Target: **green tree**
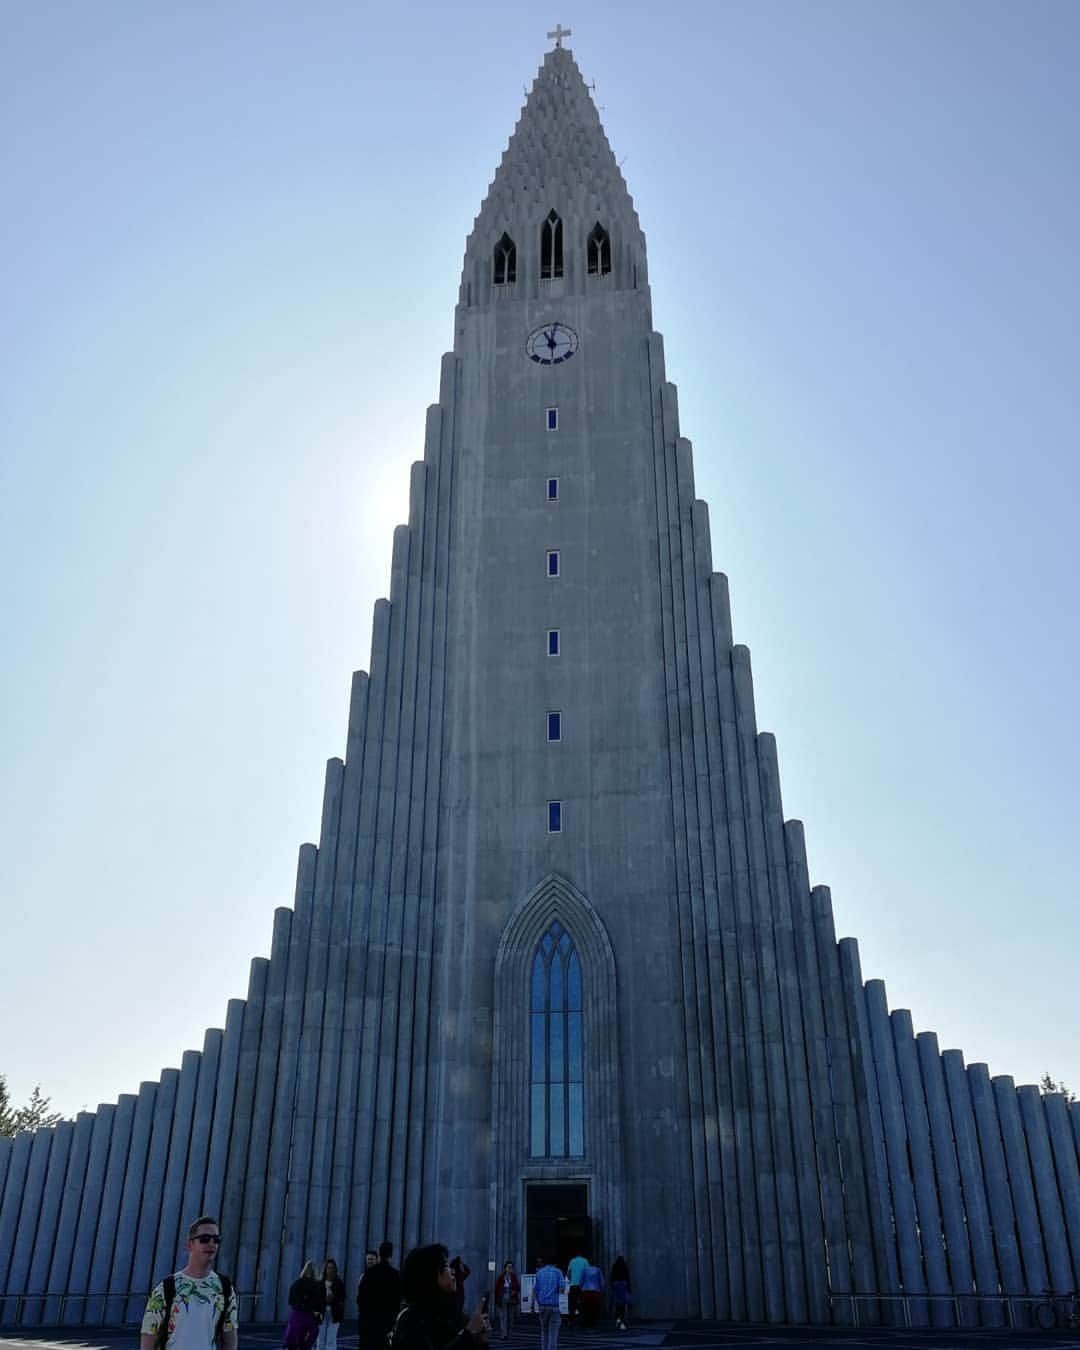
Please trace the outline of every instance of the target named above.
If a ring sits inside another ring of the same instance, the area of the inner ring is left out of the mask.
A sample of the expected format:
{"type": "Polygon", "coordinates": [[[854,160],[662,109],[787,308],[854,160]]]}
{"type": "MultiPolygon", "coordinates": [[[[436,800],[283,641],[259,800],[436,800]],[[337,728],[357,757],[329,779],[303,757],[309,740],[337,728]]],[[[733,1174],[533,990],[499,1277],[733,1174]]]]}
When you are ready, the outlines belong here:
{"type": "Polygon", "coordinates": [[[1061,1093],[1069,1103],[1076,1100],[1076,1094],[1062,1081],[1055,1081],[1047,1071],[1040,1079],[1040,1087],[1044,1093],[1061,1093]]]}
{"type": "Polygon", "coordinates": [[[12,1136],[21,1130],[42,1128],[54,1125],[62,1119],[62,1114],[48,1111],[52,1100],[41,1093],[40,1085],[35,1086],[28,1102],[22,1107],[12,1107],[5,1076],[0,1073],[0,1135],[12,1136]]]}

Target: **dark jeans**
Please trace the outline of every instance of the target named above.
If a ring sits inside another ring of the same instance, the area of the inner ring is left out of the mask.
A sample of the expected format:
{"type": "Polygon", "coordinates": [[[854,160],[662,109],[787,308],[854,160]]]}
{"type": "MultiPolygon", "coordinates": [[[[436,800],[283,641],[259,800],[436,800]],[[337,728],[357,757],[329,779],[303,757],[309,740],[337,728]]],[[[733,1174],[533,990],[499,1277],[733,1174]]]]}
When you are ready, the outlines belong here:
{"type": "Polygon", "coordinates": [[[581,1289],[579,1285],[570,1285],[568,1292],[568,1315],[571,1322],[579,1320],[581,1311],[581,1289]]]}
{"type": "Polygon", "coordinates": [[[502,1339],[507,1339],[511,1328],[514,1324],[516,1308],[512,1298],[504,1298],[496,1309],[502,1339]]]}
{"type": "Polygon", "coordinates": [[[540,1326],[540,1332],[541,1350],[557,1350],[559,1330],[561,1319],[561,1312],[558,1306],[547,1306],[541,1305],[538,1310],[540,1326]]]}

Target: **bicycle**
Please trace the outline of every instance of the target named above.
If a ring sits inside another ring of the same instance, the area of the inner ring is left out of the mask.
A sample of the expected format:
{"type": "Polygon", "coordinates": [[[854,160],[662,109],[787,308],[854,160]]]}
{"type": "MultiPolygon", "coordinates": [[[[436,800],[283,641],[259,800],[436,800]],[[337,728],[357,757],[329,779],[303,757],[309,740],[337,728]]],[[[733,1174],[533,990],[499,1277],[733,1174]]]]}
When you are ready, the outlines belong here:
{"type": "Polygon", "coordinates": [[[1080,1330],[1080,1295],[1075,1291],[1059,1295],[1048,1289],[1043,1291],[1045,1299],[1034,1306],[1034,1318],[1038,1326],[1044,1330],[1051,1330],[1059,1327],[1076,1330],[1080,1330]]]}

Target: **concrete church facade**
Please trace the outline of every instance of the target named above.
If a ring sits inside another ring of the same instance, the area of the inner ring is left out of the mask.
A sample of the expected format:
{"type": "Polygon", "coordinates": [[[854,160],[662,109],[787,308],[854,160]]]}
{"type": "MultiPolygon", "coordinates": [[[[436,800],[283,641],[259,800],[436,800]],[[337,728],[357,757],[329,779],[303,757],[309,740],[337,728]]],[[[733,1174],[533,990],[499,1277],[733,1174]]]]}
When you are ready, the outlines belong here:
{"type": "MultiPolygon", "coordinates": [[[[651,315],[644,234],[572,54],[558,43],[543,64],[468,240],[453,339],[411,483],[409,522],[395,531],[390,599],[376,605],[369,672],[354,675],[345,758],[329,761],[319,844],[301,847],[294,908],[276,911],[270,959],[253,960],[248,995],[159,1081],[54,1128],[0,1141],[0,1321],[24,1325],[132,1319],[153,1279],[175,1266],[182,1223],[198,1212],[220,1213],[226,1240],[220,1263],[246,1295],[244,1318],[277,1319],[302,1260],[332,1254],[354,1277],[368,1245],[441,1240],[463,1253],[483,1284],[488,1264],[589,1244],[599,1262],[628,1256],[643,1315],[804,1322],[850,1319],[850,1293],[907,1294],[914,1322],[1000,1324],[1010,1313],[1000,1295],[1080,1286],[1080,1106],[989,1074],[888,1008],[880,981],[863,982],[855,942],[835,939],[828,889],[810,886],[800,822],[783,818],[774,738],[757,729],[748,651],[733,641],[725,578],[712,570],[709,529],[651,315]]],[[[892,1315],[866,1300],[859,1316],[892,1315]]]]}

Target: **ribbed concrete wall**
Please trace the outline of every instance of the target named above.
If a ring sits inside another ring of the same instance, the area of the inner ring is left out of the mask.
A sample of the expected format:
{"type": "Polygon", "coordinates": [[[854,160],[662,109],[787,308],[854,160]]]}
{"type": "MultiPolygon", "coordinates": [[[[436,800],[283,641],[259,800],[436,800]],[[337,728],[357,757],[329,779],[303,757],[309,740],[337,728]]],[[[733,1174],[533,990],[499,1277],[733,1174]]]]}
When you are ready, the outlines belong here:
{"type": "Polygon", "coordinates": [[[569,53],[550,55],[468,243],[453,353],[443,358],[438,403],[428,411],[423,460],[412,467],[408,521],[394,533],[390,596],[375,606],[370,670],[353,676],[344,759],[328,761],[319,842],[300,848],[293,907],[275,911],[270,956],[252,961],[247,996],[160,1080],[56,1128],[0,1141],[0,1297],[5,1325],[136,1320],[150,1285],[180,1262],[184,1225],[200,1211],[220,1216],[225,1239],[219,1261],[244,1295],[243,1318],[281,1319],[289,1285],[305,1259],[335,1256],[352,1282],[367,1246],[442,1238],[481,1272],[488,1259],[522,1261],[527,1184],[587,1184],[600,1262],[624,1250],[638,1278],[641,1312],[772,1322],[884,1321],[902,1314],[873,1295],[903,1295],[917,1325],[1002,1324],[1001,1296],[1080,1284],[1080,1108],[970,1065],[888,1004],[881,981],[864,982],[854,941],[836,938],[828,888],[810,885],[801,823],[784,818],[775,738],[758,729],[749,651],[734,643],[726,577],[714,571],[707,508],[695,497],[692,456],[650,316],[643,237],[624,183],[569,53]],[[529,946],[556,916],[572,931],[581,957],[586,1070],[583,1155],[532,1158],[525,1113],[529,946]],[[525,360],[524,338],[560,313],[582,342],[572,366],[545,370],[525,360]],[[566,275],[548,284],[538,273],[534,234],[554,198],[566,226],[566,275]],[[519,242],[517,289],[493,286],[490,250],[505,228],[519,242]],[[588,275],[582,241],[600,216],[612,236],[613,272],[588,275]],[[536,742],[544,708],[563,707],[568,735],[557,749],[536,742]],[[542,811],[565,796],[566,830],[548,836],[542,811]],[[565,570],[554,585],[539,567],[548,548],[560,548],[565,570]],[[548,628],[562,631],[566,650],[553,665],[544,645],[548,628]],[[557,510],[543,491],[547,473],[561,476],[557,510]],[[559,403],[559,437],[549,435],[546,408],[559,403]]]}

